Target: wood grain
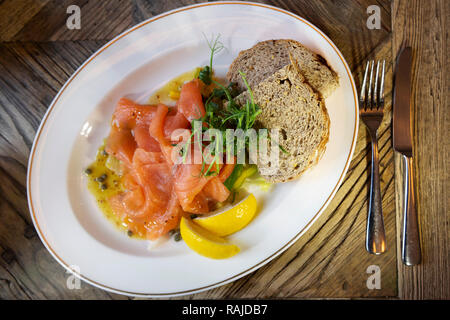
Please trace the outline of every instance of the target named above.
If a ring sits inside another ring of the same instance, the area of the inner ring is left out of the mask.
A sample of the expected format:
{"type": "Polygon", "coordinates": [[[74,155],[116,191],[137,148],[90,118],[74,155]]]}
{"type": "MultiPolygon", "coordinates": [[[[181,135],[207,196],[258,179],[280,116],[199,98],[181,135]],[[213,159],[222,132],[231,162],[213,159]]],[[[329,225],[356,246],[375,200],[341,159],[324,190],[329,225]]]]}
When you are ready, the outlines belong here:
{"type": "Polygon", "coordinates": [[[134,5],[133,1],[127,0],[109,0],[105,1],[91,0],[13,0],[9,0],[0,5],[0,12],[1,16],[0,23],[0,41],[34,41],[89,40],[109,40],[134,25],[132,12],[134,5]],[[80,7],[81,25],[80,29],[69,30],[66,26],[66,20],[71,15],[67,13],[67,9],[71,4],[80,7]],[[6,25],[1,29],[3,23],[6,25]]]}
{"type": "MultiPolygon", "coordinates": [[[[395,191],[394,162],[391,127],[392,64],[388,64],[386,79],[386,115],[379,131],[382,193],[388,245],[388,252],[380,256],[369,255],[364,248],[370,157],[369,138],[364,125],[360,125],[355,153],[344,182],[327,209],[302,238],[278,258],[246,277],[216,289],[177,299],[232,298],[311,298],[412,297],[423,298],[432,297],[449,298],[448,253],[448,200],[445,193],[448,188],[448,116],[446,112],[448,91],[445,20],[441,10],[448,12],[448,2],[437,1],[427,8],[414,0],[409,6],[403,2],[375,1],[381,7],[382,27],[379,31],[366,29],[366,8],[374,2],[370,0],[348,1],[295,1],[278,1],[259,1],[286,9],[306,18],[326,33],[337,45],[348,62],[357,83],[361,81],[364,63],[369,59],[393,60],[403,39],[410,39],[419,50],[414,64],[423,74],[415,79],[416,109],[421,108],[415,119],[417,168],[422,193],[419,205],[424,232],[426,265],[412,271],[398,264],[398,220],[396,216],[395,198],[399,196],[395,191]],[[368,290],[366,269],[369,265],[378,265],[381,269],[381,290],[368,290]],[[431,281],[438,289],[433,294],[424,281],[431,281]],[[431,141],[443,141],[441,154],[435,153],[438,146],[431,141]],[[432,24],[427,24],[422,16],[437,17],[432,24]],[[417,89],[425,82],[425,91],[417,89]],[[419,47],[419,42],[426,42],[427,46],[419,47]],[[427,70],[436,70],[436,77],[427,70]]],[[[41,119],[52,99],[72,73],[95,51],[113,37],[133,25],[162,12],[197,2],[188,0],[153,1],[139,0],[119,0],[97,1],[90,0],[56,1],[5,0],[0,2],[0,42],[0,59],[0,191],[0,299],[123,299],[127,297],[106,293],[83,282],[80,290],[68,290],[66,284],[68,275],[49,254],[40,241],[32,225],[27,206],[25,181],[29,150],[41,119]],[[82,30],[68,30],[65,26],[66,8],[69,3],[79,5],[82,11],[82,30]]]]}
{"type": "MultiPolygon", "coordinates": [[[[338,297],[397,296],[396,260],[394,247],[384,255],[378,257],[367,254],[364,248],[365,225],[367,210],[367,185],[370,156],[368,146],[369,141],[365,128],[361,126],[353,162],[343,185],[326,211],[307,233],[291,248],[277,259],[254,273],[226,286],[186,298],[215,298],[338,297]],[[365,269],[372,264],[379,265],[382,271],[382,290],[368,290],[365,282],[368,276],[365,269]]],[[[105,41],[72,41],[9,43],[2,46],[1,65],[5,76],[3,80],[8,89],[1,93],[2,109],[8,124],[4,132],[13,132],[4,135],[11,141],[1,144],[6,149],[1,164],[3,169],[2,178],[11,182],[3,192],[9,205],[4,207],[5,222],[14,224],[21,230],[30,225],[25,195],[25,178],[26,162],[34,133],[45,110],[52,98],[75,69],[105,41]],[[26,226],[14,221],[18,214],[26,222],[26,226]]],[[[342,0],[328,6],[321,2],[300,6],[295,3],[270,3],[300,14],[305,17],[313,16],[315,24],[319,25],[337,44],[348,60],[353,71],[358,75],[362,72],[361,64],[369,57],[383,57],[390,59],[391,50],[389,24],[382,30],[369,31],[365,26],[365,9],[368,4],[355,3],[350,9],[342,0]],[[355,19],[355,24],[345,25],[345,15],[349,13],[355,19]]],[[[52,276],[58,267],[41,245],[39,253],[45,258],[37,263],[32,263],[36,249],[18,246],[24,231],[11,235],[5,227],[0,238],[7,261],[18,261],[27,269],[23,271],[16,270],[6,263],[4,267],[15,276],[16,282],[9,282],[11,289],[10,295],[20,296],[26,293],[30,298],[69,298],[82,296],[88,298],[105,298],[104,294],[84,283],[82,293],[68,290],[64,281],[67,275],[61,267],[57,276],[52,276]],[[44,281],[52,286],[42,291],[28,282],[21,284],[27,277],[38,283],[44,281]],[[18,255],[23,252],[28,253],[23,258],[18,255]],[[51,269],[51,274],[42,270],[51,269]]],[[[389,125],[391,113],[387,112],[386,119],[380,131],[380,152],[382,171],[382,185],[388,241],[395,246],[395,219],[393,201],[393,166],[389,125]]],[[[132,17],[137,21],[172,8],[169,3],[136,1],[132,17]]],[[[32,27],[26,27],[15,35],[16,39],[33,39],[32,27]]],[[[70,33],[43,32],[48,39],[60,34],[63,40],[70,39],[70,33]]],[[[36,15],[27,25],[30,26],[42,20],[36,15]]],[[[171,4],[176,7],[187,3],[175,2],[171,4]]],[[[35,246],[39,247],[39,240],[34,236],[35,246]]],[[[98,7],[97,15],[104,11],[103,7],[98,7]]],[[[388,98],[387,111],[391,107],[388,98]]],[[[391,67],[387,75],[391,78],[391,67]]],[[[105,40],[110,36],[106,33],[105,40]]]]}
{"type": "MultiPolygon", "coordinates": [[[[360,126],[355,153],[344,183],[324,213],[302,237],[294,245],[278,258],[254,273],[229,285],[193,296],[197,298],[214,298],[223,297],[227,298],[246,297],[268,298],[361,297],[393,297],[397,295],[395,225],[393,153],[391,148],[390,109],[391,103],[390,96],[391,86],[387,83],[386,115],[379,131],[380,140],[381,182],[387,239],[390,247],[386,253],[380,256],[374,256],[367,253],[364,247],[364,239],[366,222],[369,170],[370,166],[369,137],[364,126],[360,126]],[[367,277],[366,268],[371,265],[378,265],[381,269],[382,290],[368,290],[366,284],[367,277]]],[[[386,45],[373,52],[374,56],[390,58],[390,41],[386,41],[386,45]]],[[[386,78],[392,77],[392,70],[389,66],[386,78]]]]}
{"type": "Polygon", "coordinates": [[[0,144],[0,223],[0,298],[43,299],[96,299],[125,298],[83,284],[80,290],[68,290],[66,286],[68,275],[65,271],[49,254],[36,234],[29,215],[26,197],[26,178],[27,160],[34,136],[40,121],[52,99],[67,79],[83,61],[102,45],[106,41],[85,41],[74,43],[69,42],[47,43],[16,43],[0,44],[0,85],[2,89],[0,93],[0,117],[1,121],[0,144]]]}
{"type": "Polygon", "coordinates": [[[0,41],[7,41],[11,39],[26,23],[36,15],[46,4],[49,0],[41,0],[37,1],[33,0],[26,0],[22,1],[2,1],[0,4],[0,11],[1,15],[0,24],[0,41]]]}
{"type": "MultiPolygon", "coordinates": [[[[450,176],[449,159],[450,153],[449,77],[448,18],[450,14],[450,3],[446,1],[429,1],[425,7],[421,1],[394,1],[393,6],[392,24],[395,31],[393,38],[393,57],[397,56],[401,46],[411,46],[413,51],[412,108],[414,116],[413,137],[414,168],[416,185],[417,205],[421,235],[422,254],[423,260],[422,264],[412,267],[405,266],[398,259],[399,279],[399,294],[402,299],[450,299],[450,198],[447,193],[450,188],[450,176]]],[[[403,206],[403,168],[400,154],[395,155],[397,200],[398,241],[400,241],[403,206]]],[[[398,255],[400,258],[400,242],[398,242],[398,255]]]]}

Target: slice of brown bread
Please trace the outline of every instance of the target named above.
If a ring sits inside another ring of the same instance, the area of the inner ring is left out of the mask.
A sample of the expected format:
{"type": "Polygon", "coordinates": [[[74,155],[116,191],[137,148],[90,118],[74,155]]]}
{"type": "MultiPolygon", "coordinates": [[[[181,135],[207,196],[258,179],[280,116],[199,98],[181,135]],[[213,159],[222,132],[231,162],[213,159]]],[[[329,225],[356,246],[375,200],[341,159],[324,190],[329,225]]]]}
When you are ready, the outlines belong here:
{"type": "MultiPolygon", "coordinates": [[[[329,117],[323,100],[307,83],[295,65],[291,64],[284,67],[255,86],[252,91],[256,102],[261,108],[262,112],[257,118],[256,124],[258,128],[278,129],[279,135],[278,143],[287,153],[278,148],[279,154],[278,169],[275,163],[270,163],[269,157],[259,157],[257,161],[259,171],[266,180],[273,183],[290,181],[298,177],[307,169],[318,162],[325,149],[329,133],[329,117]],[[266,175],[267,169],[276,168],[276,171],[266,175]]],[[[244,105],[246,100],[251,98],[247,90],[234,99],[239,105],[244,105]]],[[[276,142],[272,139],[268,139],[269,145],[276,142]]]]}
{"type": "Polygon", "coordinates": [[[313,89],[325,98],[329,96],[339,85],[339,80],[337,75],[327,63],[325,59],[307,48],[297,41],[286,39],[269,40],[258,43],[251,48],[240,52],[238,56],[231,65],[227,74],[228,81],[237,83],[237,87],[240,92],[246,91],[246,87],[238,71],[245,72],[248,83],[252,88],[285,66],[291,63],[290,56],[296,61],[302,74],[313,89]]]}

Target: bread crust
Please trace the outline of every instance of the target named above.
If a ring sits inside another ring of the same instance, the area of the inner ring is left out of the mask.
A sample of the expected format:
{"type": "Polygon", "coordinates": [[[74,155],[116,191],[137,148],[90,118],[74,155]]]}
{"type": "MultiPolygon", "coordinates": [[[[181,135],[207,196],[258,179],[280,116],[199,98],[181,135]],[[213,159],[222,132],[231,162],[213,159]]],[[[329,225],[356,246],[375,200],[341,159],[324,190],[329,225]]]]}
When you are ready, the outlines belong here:
{"type": "MultiPolygon", "coordinates": [[[[316,164],[324,153],[329,136],[329,118],[324,100],[318,93],[313,90],[299,71],[294,60],[293,63],[281,69],[263,81],[253,88],[254,98],[261,108],[262,112],[257,118],[257,122],[260,127],[271,129],[277,128],[285,131],[286,138],[279,141],[280,145],[289,152],[289,156],[280,152],[279,167],[276,173],[264,176],[264,169],[272,166],[266,166],[267,159],[258,159],[258,168],[263,177],[270,182],[275,183],[291,181],[301,176],[307,169],[316,164]]],[[[235,99],[240,104],[244,104],[248,98],[248,92],[244,92],[235,99]]]]}
{"type": "Polygon", "coordinates": [[[339,86],[339,78],[336,72],[330,67],[325,59],[304,46],[300,42],[290,39],[280,39],[278,40],[268,40],[257,43],[251,48],[241,51],[231,65],[227,74],[228,81],[237,83],[238,89],[242,92],[246,90],[245,85],[241,79],[239,71],[246,73],[247,80],[252,87],[268,77],[291,62],[290,55],[294,58],[300,67],[301,72],[312,88],[323,97],[326,98],[339,86]]]}

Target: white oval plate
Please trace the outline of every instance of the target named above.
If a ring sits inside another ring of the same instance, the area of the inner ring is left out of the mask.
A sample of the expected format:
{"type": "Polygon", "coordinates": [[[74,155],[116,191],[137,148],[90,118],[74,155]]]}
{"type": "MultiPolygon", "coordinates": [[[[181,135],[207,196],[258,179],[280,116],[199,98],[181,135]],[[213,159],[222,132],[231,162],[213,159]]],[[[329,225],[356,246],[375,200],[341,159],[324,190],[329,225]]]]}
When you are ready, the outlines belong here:
{"type": "Polygon", "coordinates": [[[70,78],[57,95],[48,110],[37,133],[30,157],[27,180],[29,205],[33,221],[41,239],[54,258],[67,269],[73,268],[76,274],[92,285],[117,293],[136,296],[163,297],[193,293],[213,288],[237,279],[255,270],[270,261],[294,243],[321,214],[336,192],[348,168],[355,145],[358,127],[357,114],[357,96],[351,72],[341,53],[327,36],[306,20],[281,9],[262,4],[239,2],[215,2],[195,5],[174,10],[150,19],[121,34],[90,57],[70,78]],[[108,133],[110,118],[119,97],[126,96],[142,102],[156,89],[177,75],[208,63],[209,52],[204,35],[209,36],[221,34],[221,39],[226,48],[216,57],[214,66],[219,76],[224,76],[229,65],[239,52],[262,40],[288,38],[295,39],[322,55],[340,76],[340,86],[325,102],[331,119],[330,138],[324,155],[320,162],[297,181],[279,185],[266,197],[256,218],[249,226],[230,238],[241,247],[241,253],[227,260],[214,260],[205,258],[188,249],[184,242],[168,241],[152,251],[148,251],[146,241],[135,240],[118,231],[103,215],[87,190],[82,171],[94,158],[96,150],[108,133]]]}

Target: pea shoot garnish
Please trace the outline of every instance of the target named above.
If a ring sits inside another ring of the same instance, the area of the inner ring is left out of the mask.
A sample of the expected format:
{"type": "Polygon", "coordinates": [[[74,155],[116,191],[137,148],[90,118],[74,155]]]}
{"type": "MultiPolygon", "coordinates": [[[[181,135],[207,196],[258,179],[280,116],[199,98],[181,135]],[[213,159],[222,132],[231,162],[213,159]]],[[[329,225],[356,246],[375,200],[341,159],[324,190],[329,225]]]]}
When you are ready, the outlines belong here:
{"type": "Polygon", "coordinates": [[[218,53],[224,48],[223,44],[219,41],[220,35],[220,34],[216,37],[211,39],[211,41],[207,40],[208,48],[209,46],[211,52],[209,66],[206,66],[200,70],[198,77],[201,81],[203,81],[206,85],[210,85],[212,83],[213,69],[213,59],[214,55],[218,53]]]}
{"type": "MultiPolygon", "coordinates": [[[[219,175],[221,165],[225,162],[224,155],[229,159],[243,152],[247,153],[249,150],[250,139],[238,139],[234,141],[234,135],[231,137],[227,136],[227,129],[240,130],[245,133],[248,130],[254,128],[258,116],[262,111],[260,107],[256,102],[252,91],[243,72],[238,71],[247,88],[248,98],[244,104],[240,104],[235,101],[236,94],[235,84],[231,83],[224,85],[213,78],[214,71],[213,66],[214,56],[225,48],[220,41],[220,34],[207,42],[211,51],[209,64],[200,70],[198,77],[206,86],[210,86],[208,92],[210,92],[207,96],[203,96],[205,111],[205,115],[194,120],[203,124],[195,127],[194,122],[191,123],[192,130],[191,134],[182,147],[179,152],[183,162],[186,163],[187,158],[190,153],[191,148],[196,142],[199,150],[202,150],[202,165],[200,175],[206,177],[219,175]],[[216,129],[215,134],[211,138],[210,142],[206,147],[201,141],[202,136],[208,129],[216,129]],[[231,144],[234,146],[231,151],[226,148],[231,144]],[[227,138],[232,140],[227,142],[227,138]]],[[[242,169],[242,165],[236,165],[234,170],[230,177],[231,179],[225,185],[230,189],[232,185],[232,181],[242,169]]],[[[257,142],[260,137],[258,132],[256,132],[257,142]]],[[[271,138],[265,135],[264,138],[271,138]]],[[[281,146],[280,149],[285,152],[281,146]]]]}

